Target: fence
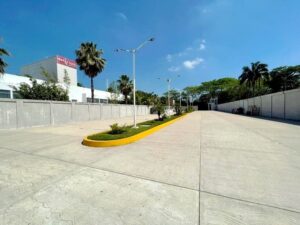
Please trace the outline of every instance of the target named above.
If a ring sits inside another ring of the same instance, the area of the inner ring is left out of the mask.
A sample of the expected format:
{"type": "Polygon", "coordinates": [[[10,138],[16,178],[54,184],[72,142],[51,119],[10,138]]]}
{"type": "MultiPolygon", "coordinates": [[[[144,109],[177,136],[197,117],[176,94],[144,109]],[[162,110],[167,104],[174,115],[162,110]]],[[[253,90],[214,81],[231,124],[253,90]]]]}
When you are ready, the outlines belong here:
{"type": "MultiPolygon", "coordinates": [[[[43,126],[67,123],[69,122],[84,121],[109,119],[133,116],[133,105],[105,104],[80,103],[68,102],[59,102],[49,101],[27,100],[5,99],[0,99],[0,129],[29,127],[36,126],[43,126]]],[[[150,107],[143,105],[137,105],[137,115],[146,115],[150,114],[150,107]]]]}
{"type": "Polygon", "coordinates": [[[240,107],[244,108],[244,113],[247,113],[251,107],[255,106],[259,109],[258,112],[260,116],[275,118],[294,120],[300,120],[300,88],[292,90],[265,95],[247,99],[221,104],[218,105],[218,110],[226,112],[232,112],[232,110],[240,107]]]}

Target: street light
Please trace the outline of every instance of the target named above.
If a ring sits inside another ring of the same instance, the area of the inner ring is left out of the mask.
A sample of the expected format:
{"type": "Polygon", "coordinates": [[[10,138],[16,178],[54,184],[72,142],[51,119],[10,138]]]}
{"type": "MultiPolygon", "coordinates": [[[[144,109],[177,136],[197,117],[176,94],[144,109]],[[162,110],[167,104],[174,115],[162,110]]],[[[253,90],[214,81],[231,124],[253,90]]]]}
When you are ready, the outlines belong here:
{"type": "MultiPolygon", "coordinates": [[[[166,82],[168,83],[167,90],[168,88],[168,110],[170,113],[170,95],[171,81],[172,81],[171,78],[166,78],[166,82]]],[[[162,80],[162,78],[158,77],[160,78],[156,78],[162,80]]],[[[180,75],[177,75],[177,77],[180,77],[180,75]]]]}
{"type": "Polygon", "coordinates": [[[134,110],[134,128],[137,128],[136,123],[136,92],[135,94],[136,90],[135,71],[136,70],[135,65],[136,53],[143,47],[148,43],[154,41],[154,38],[152,37],[140,44],[137,48],[131,49],[124,49],[120,48],[115,50],[117,52],[118,52],[122,51],[131,53],[133,58],[133,92],[134,110]]]}

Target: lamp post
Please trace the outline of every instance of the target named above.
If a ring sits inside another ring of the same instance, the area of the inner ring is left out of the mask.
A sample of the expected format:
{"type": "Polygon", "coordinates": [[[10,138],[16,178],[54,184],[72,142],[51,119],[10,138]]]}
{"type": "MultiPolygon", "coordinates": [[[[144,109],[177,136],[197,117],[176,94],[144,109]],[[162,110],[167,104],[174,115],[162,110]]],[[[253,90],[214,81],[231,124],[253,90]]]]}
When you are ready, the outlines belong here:
{"type": "Polygon", "coordinates": [[[137,128],[136,123],[136,89],[136,78],[135,80],[136,74],[135,75],[136,67],[136,53],[143,47],[148,43],[154,41],[154,38],[152,37],[140,44],[137,48],[131,49],[124,49],[120,48],[115,50],[117,52],[121,51],[128,52],[132,54],[133,65],[133,95],[134,113],[134,128],[137,128]]]}
{"type": "MultiPolygon", "coordinates": [[[[170,113],[170,95],[171,81],[172,81],[171,78],[167,78],[166,80],[167,84],[168,96],[168,110],[170,113]]],[[[160,78],[156,78],[162,80],[162,78],[158,77],[160,78]]],[[[180,77],[180,75],[177,75],[177,77],[180,77]]]]}

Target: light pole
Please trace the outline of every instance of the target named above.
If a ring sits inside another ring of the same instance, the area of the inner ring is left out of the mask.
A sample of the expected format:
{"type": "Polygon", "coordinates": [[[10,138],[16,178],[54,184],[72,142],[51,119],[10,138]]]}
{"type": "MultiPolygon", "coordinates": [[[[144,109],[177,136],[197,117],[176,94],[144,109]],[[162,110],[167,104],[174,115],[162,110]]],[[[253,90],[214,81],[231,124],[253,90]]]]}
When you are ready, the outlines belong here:
{"type": "Polygon", "coordinates": [[[179,101],[180,105],[179,103],[181,109],[182,94],[182,90],[178,89],[175,89],[179,92],[180,96],[179,101]]]}
{"type": "MultiPolygon", "coordinates": [[[[170,95],[171,81],[172,81],[171,78],[167,78],[166,80],[167,84],[168,96],[168,110],[170,114],[170,95]]],[[[156,78],[161,80],[163,79],[161,78],[156,78]]],[[[180,77],[180,75],[177,75],[177,77],[180,77]]]]}
{"type": "Polygon", "coordinates": [[[154,40],[154,38],[152,37],[140,44],[137,48],[131,49],[122,49],[120,48],[115,50],[116,52],[123,51],[128,52],[132,54],[133,65],[133,96],[134,114],[134,128],[137,128],[136,123],[136,89],[136,81],[135,77],[136,77],[135,73],[136,69],[135,67],[136,53],[145,45],[150,42],[153,42],[154,40]]]}

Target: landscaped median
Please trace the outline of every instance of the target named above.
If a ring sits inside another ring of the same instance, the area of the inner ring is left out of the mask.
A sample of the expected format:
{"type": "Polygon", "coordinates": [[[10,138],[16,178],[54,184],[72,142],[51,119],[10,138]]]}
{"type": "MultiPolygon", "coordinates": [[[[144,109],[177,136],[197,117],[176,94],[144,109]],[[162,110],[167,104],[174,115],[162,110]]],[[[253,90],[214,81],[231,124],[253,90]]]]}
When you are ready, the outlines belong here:
{"type": "Polygon", "coordinates": [[[170,117],[163,120],[152,120],[143,122],[138,124],[138,128],[134,128],[131,126],[122,127],[123,132],[117,133],[112,133],[113,130],[94,134],[85,137],[82,143],[84,145],[92,147],[109,147],[129,144],[145,137],[171,124],[185,116],[187,114],[183,114],[178,116],[176,115],[170,117]]]}

